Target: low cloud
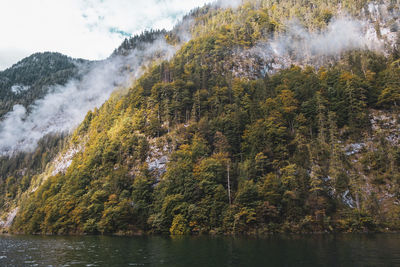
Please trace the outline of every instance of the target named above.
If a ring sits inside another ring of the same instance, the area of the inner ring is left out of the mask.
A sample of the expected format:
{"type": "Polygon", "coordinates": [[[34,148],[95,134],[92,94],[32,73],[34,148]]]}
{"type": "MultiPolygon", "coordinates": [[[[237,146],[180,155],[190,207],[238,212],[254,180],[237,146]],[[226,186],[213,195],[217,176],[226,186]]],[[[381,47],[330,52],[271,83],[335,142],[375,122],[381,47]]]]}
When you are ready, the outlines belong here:
{"type": "Polygon", "coordinates": [[[294,22],[290,23],[288,29],[287,33],[282,35],[271,43],[271,47],[275,54],[279,56],[284,56],[288,54],[292,54],[299,58],[310,56],[332,55],[336,55],[346,51],[361,48],[376,49],[378,44],[375,41],[368,38],[363,31],[363,22],[349,18],[341,18],[335,20],[329,24],[327,28],[321,32],[310,32],[305,29],[294,22]]]}
{"type": "Polygon", "coordinates": [[[240,0],[218,0],[214,3],[217,7],[224,8],[231,8],[235,9],[239,7],[242,3],[244,1],[240,0]]]}
{"type": "Polygon", "coordinates": [[[267,71],[271,71],[288,67],[292,64],[304,65],[307,64],[319,65],[324,63],[326,59],[331,58],[337,59],[345,52],[357,49],[379,51],[383,51],[384,42],[377,37],[375,30],[372,24],[366,21],[357,20],[349,17],[335,18],[323,31],[311,32],[303,27],[296,21],[292,21],[288,23],[285,32],[278,34],[274,37],[269,37],[266,41],[261,41],[256,45],[244,53],[243,57],[252,57],[260,59],[265,63],[267,71]]]}
{"type": "Polygon", "coordinates": [[[171,58],[175,51],[175,48],[167,44],[164,39],[160,39],[151,44],[146,45],[144,50],[138,49],[134,50],[126,57],[118,56],[96,63],[88,73],[80,80],[75,79],[70,81],[64,86],[55,86],[50,89],[51,93],[47,94],[44,98],[36,101],[30,109],[32,110],[28,113],[24,107],[20,105],[14,106],[13,111],[9,112],[0,124],[0,155],[6,156],[10,156],[17,152],[24,151],[30,152],[36,147],[39,140],[46,135],[58,132],[69,132],[81,122],[88,111],[100,106],[108,99],[117,86],[127,86],[136,78],[142,74],[145,65],[154,57],[166,59],[171,58]],[[127,71],[128,68],[133,71],[127,71]]]}

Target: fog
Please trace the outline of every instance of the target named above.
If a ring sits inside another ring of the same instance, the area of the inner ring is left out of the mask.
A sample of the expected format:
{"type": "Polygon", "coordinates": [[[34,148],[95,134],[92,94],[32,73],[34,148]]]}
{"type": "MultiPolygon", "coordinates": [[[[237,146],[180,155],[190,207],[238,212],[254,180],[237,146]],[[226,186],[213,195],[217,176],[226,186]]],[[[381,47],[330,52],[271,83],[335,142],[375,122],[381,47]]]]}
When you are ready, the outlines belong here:
{"type": "Polygon", "coordinates": [[[383,50],[383,41],[377,39],[374,28],[368,22],[359,20],[346,16],[333,19],[325,29],[317,32],[312,32],[303,27],[295,20],[288,22],[285,32],[276,36],[267,38],[267,40],[262,41],[248,51],[245,56],[252,56],[260,58],[269,65],[269,70],[274,70],[288,67],[292,64],[298,64],[300,65],[311,64],[316,66],[325,62],[326,58],[338,58],[345,52],[353,50],[371,50],[378,51],[383,50]]]}
{"type": "Polygon", "coordinates": [[[15,105],[12,111],[8,113],[0,124],[0,155],[6,156],[10,156],[17,152],[22,151],[28,152],[33,150],[41,138],[51,133],[62,132],[69,132],[75,128],[84,118],[88,111],[101,106],[110,96],[113,91],[118,87],[128,87],[133,80],[141,75],[146,65],[151,62],[154,57],[165,59],[171,58],[176,49],[170,45],[162,38],[133,51],[127,56],[113,56],[106,60],[94,63],[88,73],[79,80],[75,79],[71,80],[64,86],[54,86],[49,89],[50,93],[46,95],[43,99],[38,100],[31,106],[29,114],[23,105],[15,105]]]}

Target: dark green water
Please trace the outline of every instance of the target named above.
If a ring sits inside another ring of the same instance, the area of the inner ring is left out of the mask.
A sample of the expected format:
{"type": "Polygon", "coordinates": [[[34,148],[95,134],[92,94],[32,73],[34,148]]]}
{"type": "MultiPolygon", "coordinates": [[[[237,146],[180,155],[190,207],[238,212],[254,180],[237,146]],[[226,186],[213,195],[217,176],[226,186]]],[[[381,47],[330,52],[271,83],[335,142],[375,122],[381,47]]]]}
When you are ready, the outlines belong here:
{"type": "Polygon", "coordinates": [[[376,235],[311,235],[289,236],[274,236],[265,238],[229,237],[195,237],[179,238],[157,237],[112,237],[100,236],[78,237],[18,236],[0,236],[0,266],[190,266],[286,266],[400,266],[400,234],[378,234],[376,235]]]}

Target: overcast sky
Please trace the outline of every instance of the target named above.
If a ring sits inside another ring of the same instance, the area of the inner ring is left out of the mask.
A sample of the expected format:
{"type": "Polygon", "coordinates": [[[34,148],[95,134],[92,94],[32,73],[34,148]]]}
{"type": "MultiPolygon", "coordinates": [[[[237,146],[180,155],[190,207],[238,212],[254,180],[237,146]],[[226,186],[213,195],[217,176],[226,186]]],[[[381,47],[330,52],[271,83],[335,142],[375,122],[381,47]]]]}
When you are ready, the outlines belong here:
{"type": "Polygon", "coordinates": [[[7,68],[21,59],[35,52],[51,51],[60,52],[69,56],[95,60],[106,58],[126,37],[150,28],[159,29],[163,28],[170,29],[185,14],[192,9],[213,1],[207,0],[0,0],[0,70],[7,68]]]}

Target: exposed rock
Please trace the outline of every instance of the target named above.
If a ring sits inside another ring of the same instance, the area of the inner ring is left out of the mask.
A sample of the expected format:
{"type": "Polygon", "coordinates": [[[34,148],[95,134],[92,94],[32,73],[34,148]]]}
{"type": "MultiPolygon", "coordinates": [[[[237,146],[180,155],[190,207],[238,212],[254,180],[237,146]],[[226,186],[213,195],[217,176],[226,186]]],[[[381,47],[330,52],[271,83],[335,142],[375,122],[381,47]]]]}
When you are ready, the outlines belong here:
{"type": "Polygon", "coordinates": [[[71,148],[64,153],[60,153],[56,158],[54,161],[53,166],[54,164],[54,169],[51,174],[53,176],[59,173],[65,173],[65,172],[71,164],[74,156],[79,152],[82,151],[82,145],[79,145],[81,146],[71,148]]]}
{"type": "Polygon", "coordinates": [[[12,224],[16,215],[18,212],[19,208],[17,207],[15,208],[9,212],[5,221],[0,221],[0,228],[6,229],[10,227],[12,224]]]}
{"type": "Polygon", "coordinates": [[[150,145],[148,157],[147,156],[146,162],[148,166],[149,171],[156,173],[157,178],[159,179],[166,171],[166,166],[168,162],[169,156],[169,154],[171,150],[168,143],[164,138],[162,139],[156,139],[158,138],[149,140],[150,145]]]}
{"type": "Polygon", "coordinates": [[[374,132],[374,136],[380,133],[384,133],[386,139],[390,144],[395,145],[400,145],[400,117],[398,113],[392,112],[387,112],[383,111],[373,110],[371,112],[371,116],[370,120],[372,128],[374,132]]]}
{"type": "Polygon", "coordinates": [[[358,153],[365,147],[365,143],[361,142],[363,143],[356,143],[350,144],[345,147],[345,152],[347,156],[353,155],[358,153]]]}

